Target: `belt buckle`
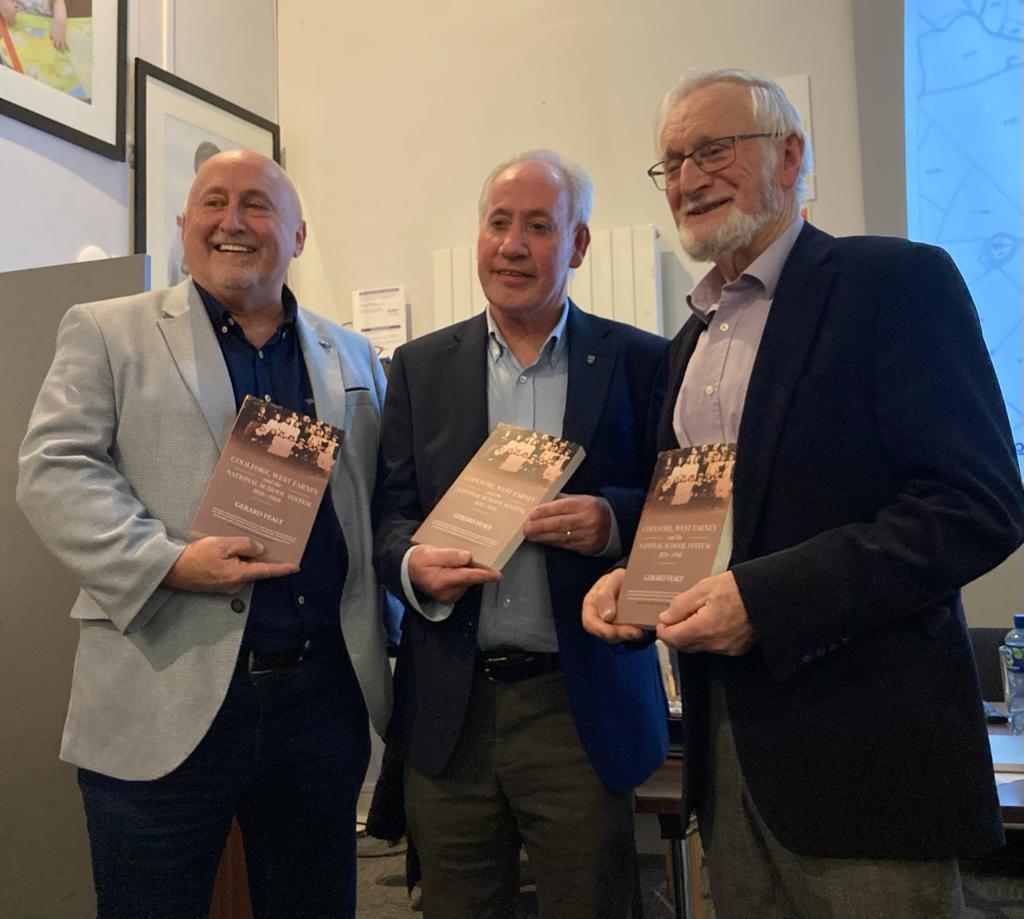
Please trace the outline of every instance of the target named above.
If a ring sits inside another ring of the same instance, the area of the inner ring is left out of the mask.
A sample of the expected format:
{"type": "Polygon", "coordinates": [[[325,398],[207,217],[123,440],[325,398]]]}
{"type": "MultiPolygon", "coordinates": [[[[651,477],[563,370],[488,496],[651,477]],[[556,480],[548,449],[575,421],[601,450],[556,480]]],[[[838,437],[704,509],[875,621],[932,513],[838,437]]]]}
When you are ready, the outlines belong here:
{"type": "Polygon", "coordinates": [[[484,659],[483,674],[486,679],[493,683],[502,682],[492,669],[492,664],[498,664],[507,663],[509,659],[507,656],[495,657],[489,656],[484,659]]]}

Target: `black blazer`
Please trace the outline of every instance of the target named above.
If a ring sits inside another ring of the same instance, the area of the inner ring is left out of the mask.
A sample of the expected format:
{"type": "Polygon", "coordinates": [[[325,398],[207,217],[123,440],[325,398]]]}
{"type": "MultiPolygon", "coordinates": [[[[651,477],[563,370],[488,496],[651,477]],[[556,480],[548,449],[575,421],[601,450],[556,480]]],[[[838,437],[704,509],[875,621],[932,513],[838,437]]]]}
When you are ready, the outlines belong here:
{"type": "MultiPolygon", "coordinates": [[[[706,654],[682,655],[687,737],[687,798],[691,808],[703,793],[707,678],[712,671],[724,682],[737,748],[750,792],[769,827],[785,847],[802,854],[842,857],[938,858],[980,852],[1000,845],[1002,833],[977,679],[958,589],[1002,561],[1024,540],[1024,502],[1007,419],[972,301],[957,270],[942,250],[901,240],[865,237],[835,239],[808,225],[801,232],[781,275],[752,373],[741,421],[734,484],[734,550],[730,565],[753,624],[755,647],[739,659],[706,654]]],[[[701,328],[692,318],[670,345],[668,392],[676,394],[701,328]]],[[[669,396],[659,425],[659,449],[676,447],[669,396]]]]}
{"type": "MultiPolygon", "coordinates": [[[[418,339],[398,349],[392,365],[382,422],[381,446],[386,472],[377,494],[376,560],[381,579],[396,595],[403,596],[399,571],[412,534],[488,435],[485,316],[481,315],[418,339]]],[[[569,378],[562,436],[584,445],[587,457],[563,490],[605,496],[616,514],[625,550],[630,547],[653,466],[656,428],[664,393],[666,340],[634,328],[584,313],[571,304],[568,320],[569,378]]],[[[581,741],[597,773],[611,789],[622,790],[640,783],[662,763],[667,751],[666,705],[653,648],[634,650],[610,646],[586,633],[580,625],[582,597],[608,566],[608,561],[549,547],[546,551],[549,586],[570,706],[581,741]]],[[[481,588],[467,592],[447,620],[433,624],[414,611],[407,611],[396,677],[396,705],[389,736],[418,770],[433,776],[445,768],[462,730],[472,679],[481,588]]]]}

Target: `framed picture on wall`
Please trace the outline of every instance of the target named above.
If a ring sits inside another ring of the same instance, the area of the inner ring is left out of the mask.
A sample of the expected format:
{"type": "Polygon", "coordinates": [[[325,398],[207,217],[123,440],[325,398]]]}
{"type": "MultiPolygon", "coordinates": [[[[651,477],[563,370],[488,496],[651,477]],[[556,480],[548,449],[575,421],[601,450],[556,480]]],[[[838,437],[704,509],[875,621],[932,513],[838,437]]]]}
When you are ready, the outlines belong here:
{"type": "Polygon", "coordinates": [[[250,148],[280,162],[280,132],[277,124],[138,58],[135,71],[135,135],[134,252],[148,252],[151,258],[151,287],[156,288],[176,284],[187,276],[177,222],[189,188],[199,167],[211,156],[228,149],[250,148]]]}
{"type": "Polygon", "coordinates": [[[127,0],[0,0],[0,113],[115,160],[125,160],[125,115],[127,0]]]}

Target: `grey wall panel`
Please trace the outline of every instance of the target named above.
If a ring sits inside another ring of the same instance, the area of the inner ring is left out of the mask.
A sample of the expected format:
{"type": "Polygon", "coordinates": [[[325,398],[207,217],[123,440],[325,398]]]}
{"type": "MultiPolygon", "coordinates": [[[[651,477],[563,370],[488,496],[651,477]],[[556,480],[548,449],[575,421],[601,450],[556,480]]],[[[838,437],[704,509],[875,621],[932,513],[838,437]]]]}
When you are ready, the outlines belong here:
{"type": "Polygon", "coordinates": [[[95,914],[84,819],[73,768],[57,759],[78,630],[67,615],[78,588],[73,578],[44,549],[14,503],[16,456],[38,389],[52,359],[57,325],[71,304],[140,292],[148,287],[147,256],[135,256],[0,274],[0,307],[5,353],[0,365],[0,613],[0,879],[0,917],[80,917],[95,914]]]}

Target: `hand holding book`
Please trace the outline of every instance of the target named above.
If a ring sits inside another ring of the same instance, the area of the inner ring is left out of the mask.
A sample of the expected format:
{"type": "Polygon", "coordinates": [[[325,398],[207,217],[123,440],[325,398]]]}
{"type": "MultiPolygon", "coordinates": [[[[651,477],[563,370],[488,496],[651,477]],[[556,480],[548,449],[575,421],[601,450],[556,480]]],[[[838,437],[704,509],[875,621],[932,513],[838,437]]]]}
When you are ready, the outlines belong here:
{"type": "Polygon", "coordinates": [[[599,555],[608,543],[611,527],[611,509],[609,503],[603,498],[591,495],[570,495],[560,494],[557,498],[540,504],[533,509],[523,526],[525,538],[534,542],[557,546],[585,555],[599,555]]]}
{"type": "Polygon", "coordinates": [[[409,556],[408,571],[410,580],[415,588],[442,602],[456,603],[471,586],[501,579],[501,573],[492,568],[483,566],[471,566],[472,558],[468,550],[441,547],[420,543],[409,556]]]}
{"type": "Polygon", "coordinates": [[[667,609],[661,613],[657,627],[657,637],[681,652],[707,651],[736,657],[747,651],[753,643],[753,630],[732,571],[727,571],[703,579],[674,598],[667,609]]]}
{"type": "Polygon", "coordinates": [[[584,598],[582,610],[582,624],[585,630],[608,643],[614,644],[622,642],[643,640],[649,632],[637,625],[620,624],[615,621],[619,596],[626,572],[624,568],[618,568],[602,576],[593,586],[584,598]]]}

